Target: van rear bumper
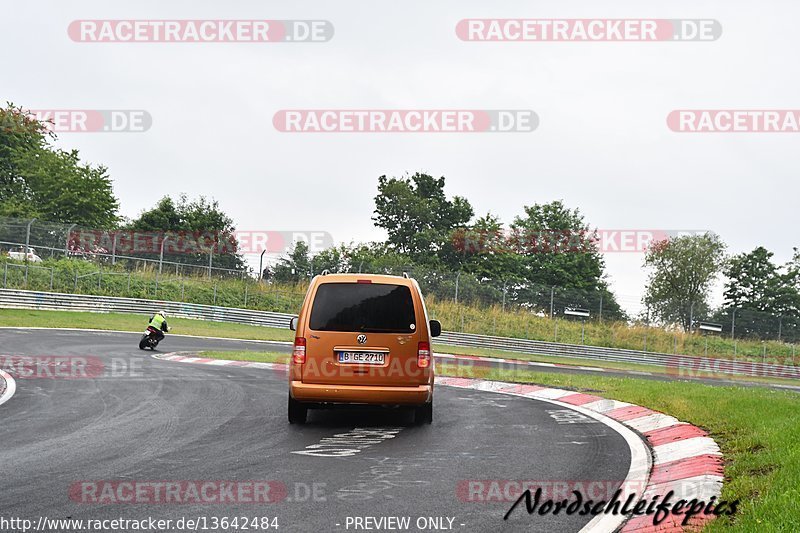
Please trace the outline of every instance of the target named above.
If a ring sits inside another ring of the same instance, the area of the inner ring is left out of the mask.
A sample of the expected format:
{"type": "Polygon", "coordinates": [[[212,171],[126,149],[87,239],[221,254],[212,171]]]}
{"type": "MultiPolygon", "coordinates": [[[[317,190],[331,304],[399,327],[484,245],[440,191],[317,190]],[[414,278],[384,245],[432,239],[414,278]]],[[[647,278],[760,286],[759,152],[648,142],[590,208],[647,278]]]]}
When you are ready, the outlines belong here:
{"type": "Polygon", "coordinates": [[[290,395],[296,400],[303,402],[338,403],[373,404],[395,404],[418,405],[431,402],[433,386],[428,385],[410,386],[406,387],[394,386],[329,385],[325,384],[310,384],[292,380],[290,384],[290,395]]]}

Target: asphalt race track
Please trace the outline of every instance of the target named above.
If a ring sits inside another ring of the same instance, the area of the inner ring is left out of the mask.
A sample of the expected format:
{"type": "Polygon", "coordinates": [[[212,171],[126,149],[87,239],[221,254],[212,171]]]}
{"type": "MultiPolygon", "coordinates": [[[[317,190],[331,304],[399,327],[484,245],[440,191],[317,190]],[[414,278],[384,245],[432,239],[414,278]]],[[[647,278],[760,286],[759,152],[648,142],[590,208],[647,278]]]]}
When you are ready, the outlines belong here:
{"type": "MultiPolygon", "coordinates": [[[[137,334],[0,330],[3,355],[97,357],[103,364],[102,372],[79,378],[17,378],[17,394],[0,407],[0,504],[3,517],[97,519],[162,519],[230,517],[276,517],[281,531],[341,531],[354,530],[354,517],[410,517],[412,532],[419,517],[451,518],[453,531],[579,531],[590,517],[527,515],[522,505],[506,523],[502,520],[510,502],[476,503],[457,496],[467,480],[622,481],[628,470],[631,452],[622,436],[599,422],[560,423],[548,411],[559,408],[549,403],[479,391],[437,387],[434,424],[416,428],[405,411],[360,409],[311,412],[308,425],[295,428],[286,422],[286,377],[276,370],[184,364],[158,360],[137,349],[137,334]],[[129,503],[106,499],[104,503],[84,503],[76,493],[92,483],[178,481],[269,480],[274,503],[129,503]],[[355,428],[366,428],[370,435],[393,435],[350,455],[332,457],[291,453],[305,450],[326,438],[345,439],[355,428]]],[[[257,343],[169,336],[159,348],[164,351],[249,348],[257,343]]]]}

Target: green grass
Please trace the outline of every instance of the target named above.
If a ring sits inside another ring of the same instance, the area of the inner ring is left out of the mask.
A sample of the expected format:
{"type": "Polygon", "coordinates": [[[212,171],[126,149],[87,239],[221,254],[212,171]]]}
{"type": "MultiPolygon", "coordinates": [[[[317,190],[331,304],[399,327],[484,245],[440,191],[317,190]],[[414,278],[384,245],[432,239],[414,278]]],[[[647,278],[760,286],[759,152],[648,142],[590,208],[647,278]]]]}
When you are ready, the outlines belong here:
{"type": "MultiPolygon", "coordinates": [[[[617,362],[582,358],[555,356],[517,352],[487,348],[441,345],[434,345],[435,352],[459,355],[470,355],[549,363],[572,366],[585,366],[631,372],[646,372],[657,374],[669,375],[669,369],[663,366],[634,363],[617,362]]],[[[800,385],[800,381],[788,378],[772,378],[756,376],[730,375],[706,375],[695,376],[706,378],[718,378],[726,380],[754,383],[792,385],[796,386],[800,385]]]]}
{"type": "MultiPolygon", "coordinates": [[[[275,284],[261,284],[252,279],[210,279],[198,276],[179,278],[168,268],[158,277],[152,267],[129,274],[124,264],[99,266],[95,263],[83,260],[49,259],[36,265],[29,265],[27,281],[23,264],[0,257],[4,287],[59,292],[155,299],[292,313],[298,313],[307,285],[275,284]]],[[[783,364],[800,360],[800,349],[796,346],[775,341],[743,340],[734,341],[726,337],[692,335],[681,332],[620,322],[590,321],[585,326],[585,342],[589,345],[701,356],[735,358],[740,360],[761,361],[766,355],[771,361],[783,364]]],[[[445,330],[568,343],[581,344],[581,322],[560,318],[555,321],[518,308],[456,304],[452,301],[428,296],[427,303],[431,317],[441,321],[445,330]]]]}
{"type": "Polygon", "coordinates": [[[250,351],[246,350],[236,351],[209,350],[199,352],[201,357],[214,359],[237,360],[242,361],[289,364],[290,354],[265,351],[250,351]]]}
{"type": "MultiPolygon", "coordinates": [[[[15,327],[81,328],[139,332],[145,330],[150,315],[142,315],[115,313],[97,313],[66,311],[49,311],[10,309],[0,309],[0,326],[15,327]]],[[[272,328],[268,327],[177,318],[167,318],[173,334],[177,334],[257,340],[274,340],[289,341],[293,339],[293,332],[287,329],[272,328]]]]}
{"type": "MultiPolygon", "coordinates": [[[[17,327],[80,328],[140,332],[145,328],[149,316],[117,313],[94,313],[75,311],[52,311],[5,309],[0,309],[0,326],[17,327]]],[[[170,318],[171,334],[229,338],[236,339],[290,341],[294,339],[294,333],[288,329],[177,318],[170,318]]],[[[435,345],[434,350],[443,353],[473,355],[580,366],[591,366],[613,370],[648,372],[665,374],[667,370],[663,367],[631,363],[621,363],[596,360],[531,354],[483,348],[440,345],[435,345]]],[[[727,379],[761,383],[797,385],[797,380],[736,376],[724,376],[727,379]]]]}
{"type": "Polygon", "coordinates": [[[794,393],[764,389],[745,389],[737,387],[714,387],[696,383],[651,381],[629,378],[614,378],[598,376],[551,374],[523,371],[514,372],[464,368],[441,365],[439,371],[443,374],[454,373],[464,377],[478,375],[482,378],[530,383],[582,391],[643,406],[666,413],[707,430],[720,446],[726,462],[725,479],[722,498],[730,501],[740,499],[739,513],[735,517],[718,519],[707,527],[706,531],[726,531],[732,529],[744,531],[796,531],[800,522],[800,446],[800,396],[794,393]]]}
{"type": "MultiPolygon", "coordinates": [[[[800,418],[800,396],[793,393],[763,389],[746,389],[735,387],[715,387],[699,384],[679,382],[660,382],[628,378],[614,378],[598,376],[551,374],[528,371],[505,371],[449,365],[438,365],[438,374],[537,384],[590,393],[643,406],[666,413],[707,430],[722,449],[726,465],[722,499],[729,501],[740,500],[739,511],[734,517],[721,517],[707,526],[705,531],[796,531],[800,520],[800,418]]],[[[286,362],[289,355],[272,352],[237,352],[209,351],[202,353],[203,357],[268,362],[286,362]]]]}

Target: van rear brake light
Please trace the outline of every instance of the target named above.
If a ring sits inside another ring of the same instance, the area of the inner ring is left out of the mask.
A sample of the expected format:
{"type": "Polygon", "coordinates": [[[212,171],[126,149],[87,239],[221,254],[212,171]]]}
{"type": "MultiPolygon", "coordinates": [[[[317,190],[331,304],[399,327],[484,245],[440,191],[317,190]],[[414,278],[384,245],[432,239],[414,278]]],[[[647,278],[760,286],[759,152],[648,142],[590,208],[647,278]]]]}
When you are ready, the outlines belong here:
{"type": "Polygon", "coordinates": [[[356,283],[363,284],[370,284],[373,282],[370,280],[360,279],[356,281],[358,282],[356,283]]]}
{"type": "Polygon", "coordinates": [[[423,341],[418,343],[418,368],[426,368],[430,367],[431,361],[431,356],[430,343],[423,341]]]}
{"type": "Polygon", "coordinates": [[[293,364],[304,364],[306,361],[306,339],[302,337],[296,337],[294,343],[292,358],[293,364]]]}

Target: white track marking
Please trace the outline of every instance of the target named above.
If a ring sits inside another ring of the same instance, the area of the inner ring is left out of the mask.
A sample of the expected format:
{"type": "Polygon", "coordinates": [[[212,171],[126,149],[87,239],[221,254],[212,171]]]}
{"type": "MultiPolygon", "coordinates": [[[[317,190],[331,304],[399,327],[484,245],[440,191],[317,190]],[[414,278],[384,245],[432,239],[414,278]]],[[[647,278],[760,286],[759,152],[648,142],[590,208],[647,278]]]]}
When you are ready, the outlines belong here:
{"type": "Polygon", "coordinates": [[[15,393],[16,389],[16,385],[15,381],[11,375],[4,371],[0,369],[0,377],[5,381],[6,385],[5,391],[0,396],[0,405],[8,401],[15,393]]]}

